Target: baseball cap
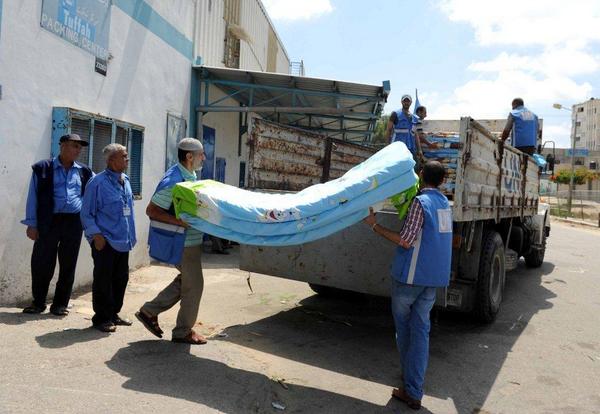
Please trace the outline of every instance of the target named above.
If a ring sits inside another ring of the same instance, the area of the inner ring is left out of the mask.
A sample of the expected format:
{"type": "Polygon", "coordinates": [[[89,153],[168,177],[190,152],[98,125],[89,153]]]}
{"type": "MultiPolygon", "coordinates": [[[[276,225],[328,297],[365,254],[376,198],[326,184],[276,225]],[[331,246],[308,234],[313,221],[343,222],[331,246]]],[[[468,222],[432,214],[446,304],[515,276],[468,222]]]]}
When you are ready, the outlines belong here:
{"type": "Polygon", "coordinates": [[[412,102],[412,99],[410,95],[406,94],[402,96],[401,101],[403,101],[407,99],[412,102]]]}
{"type": "Polygon", "coordinates": [[[186,151],[199,151],[203,150],[203,146],[201,142],[195,138],[187,137],[182,139],[181,140],[178,144],[178,149],[186,151]]]}
{"type": "Polygon", "coordinates": [[[83,140],[78,134],[67,134],[60,137],[59,142],[61,143],[69,141],[77,142],[83,146],[89,146],[88,142],[83,140]]]}

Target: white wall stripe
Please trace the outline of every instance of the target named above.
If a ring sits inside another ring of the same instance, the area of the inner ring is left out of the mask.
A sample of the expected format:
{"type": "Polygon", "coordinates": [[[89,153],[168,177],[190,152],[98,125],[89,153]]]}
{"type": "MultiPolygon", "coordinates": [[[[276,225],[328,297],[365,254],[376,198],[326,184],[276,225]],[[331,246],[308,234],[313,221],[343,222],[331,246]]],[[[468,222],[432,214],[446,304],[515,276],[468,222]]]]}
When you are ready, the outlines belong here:
{"type": "Polygon", "coordinates": [[[152,227],[160,229],[178,233],[182,233],[186,232],[184,227],[152,220],[151,219],[150,224],[152,227]]]}

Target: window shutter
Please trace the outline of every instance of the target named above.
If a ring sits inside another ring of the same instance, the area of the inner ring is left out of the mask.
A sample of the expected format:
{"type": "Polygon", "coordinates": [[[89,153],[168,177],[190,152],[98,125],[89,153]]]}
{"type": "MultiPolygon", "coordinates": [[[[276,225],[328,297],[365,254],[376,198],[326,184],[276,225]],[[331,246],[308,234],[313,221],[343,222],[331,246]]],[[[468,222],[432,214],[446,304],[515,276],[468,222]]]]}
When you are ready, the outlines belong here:
{"type": "Polygon", "coordinates": [[[111,143],[112,125],[98,121],[95,121],[93,134],[92,169],[96,174],[102,171],[106,168],[106,162],[102,150],[111,143]]]}
{"type": "Polygon", "coordinates": [[[128,147],[127,136],[127,129],[117,125],[116,131],[115,142],[115,143],[120,144],[126,147],[127,148],[128,147]]]}
{"type": "Polygon", "coordinates": [[[143,132],[139,130],[131,129],[131,140],[129,152],[129,174],[132,190],[134,195],[141,195],[142,165],[143,143],[143,132]]]}
{"type": "MultiPolygon", "coordinates": [[[[90,119],[85,119],[72,118],[71,123],[71,133],[78,134],[81,138],[89,143],[90,141],[90,119]]],[[[79,157],[78,161],[84,164],[89,164],[89,152],[90,146],[86,147],[83,147],[79,157]]]]}

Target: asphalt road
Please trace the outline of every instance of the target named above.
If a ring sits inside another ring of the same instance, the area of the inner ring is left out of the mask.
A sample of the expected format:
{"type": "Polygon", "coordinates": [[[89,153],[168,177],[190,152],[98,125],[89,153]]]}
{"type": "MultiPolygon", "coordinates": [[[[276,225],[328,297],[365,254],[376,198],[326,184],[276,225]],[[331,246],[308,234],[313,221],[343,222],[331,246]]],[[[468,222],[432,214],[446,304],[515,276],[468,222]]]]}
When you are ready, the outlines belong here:
{"type": "MultiPolygon", "coordinates": [[[[238,271],[235,251],[231,256],[204,255],[206,285],[197,330],[213,338],[207,345],[194,347],[168,342],[177,309],[172,309],[160,318],[167,340],[154,338],[137,322],[110,335],[90,329],[91,295],[82,291],[74,300],[70,316],[60,319],[46,313],[38,316],[24,315],[17,308],[0,308],[0,413],[21,413],[39,411],[47,413],[174,412],[277,413],[347,413],[413,412],[390,398],[390,390],[399,382],[399,365],[393,337],[393,325],[387,300],[357,296],[334,300],[318,297],[303,283],[253,274],[248,287],[246,272],[238,271]],[[284,412],[273,407],[273,403],[285,408],[284,412]]],[[[544,265],[539,269],[527,269],[522,262],[518,269],[508,274],[503,307],[495,324],[481,325],[464,315],[435,313],[431,337],[431,354],[422,413],[600,413],[600,231],[554,222],[544,265]]],[[[123,314],[132,318],[135,310],[175,276],[175,270],[154,265],[132,273],[123,314]]]]}

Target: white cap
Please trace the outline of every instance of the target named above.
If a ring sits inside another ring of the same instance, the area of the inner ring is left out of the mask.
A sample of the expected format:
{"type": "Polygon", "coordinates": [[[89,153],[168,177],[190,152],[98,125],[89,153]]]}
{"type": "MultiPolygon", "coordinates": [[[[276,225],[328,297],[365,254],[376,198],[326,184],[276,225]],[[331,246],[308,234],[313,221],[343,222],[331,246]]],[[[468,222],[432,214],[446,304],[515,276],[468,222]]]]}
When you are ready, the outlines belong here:
{"type": "Polygon", "coordinates": [[[401,101],[401,102],[407,99],[412,102],[412,99],[410,95],[406,94],[402,96],[401,101]]]}
{"type": "Polygon", "coordinates": [[[201,142],[198,140],[194,138],[187,137],[182,139],[181,140],[178,144],[178,149],[186,151],[199,151],[203,150],[203,146],[201,142]]]}

